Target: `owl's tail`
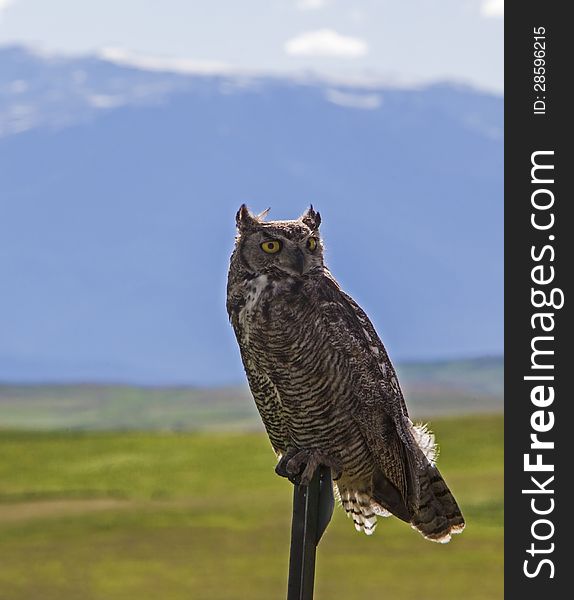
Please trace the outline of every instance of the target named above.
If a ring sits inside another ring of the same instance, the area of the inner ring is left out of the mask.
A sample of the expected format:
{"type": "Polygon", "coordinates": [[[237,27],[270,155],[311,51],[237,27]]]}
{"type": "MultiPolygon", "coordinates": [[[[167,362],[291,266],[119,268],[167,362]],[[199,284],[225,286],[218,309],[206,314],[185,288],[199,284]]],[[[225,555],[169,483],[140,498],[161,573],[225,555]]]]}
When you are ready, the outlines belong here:
{"type": "MultiPolygon", "coordinates": [[[[393,464],[402,463],[406,486],[402,494],[381,469],[376,470],[372,482],[372,497],[373,501],[399,518],[409,523],[427,539],[441,543],[449,542],[453,534],[461,533],[466,525],[459,506],[435,464],[436,452],[434,437],[424,426],[414,426],[413,431],[417,445],[413,451],[404,445],[396,444],[400,449],[400,456],[395,457],[393,464]]],[[[399,480],[395,472],[394,481],[399,480]]]]}
{"type": "Polygon", "coordinates": [[[418,473],[418,483],[419,489],[417,506],[412,513],[410,522],[412,527],[417,530],[427,539],[441,543],[446,543],[450,541],[451,535],[461,533],[465,526],[465,522],[457,503],[436,466],[429,464],[425,470],[418,473]]]}
{"type": "Polygon", "coordinates": [[[374,533],[377,523],[377,516],[383,516],[388,517],[392,514],[373,501],[370,494],[364,490],[353,490],[344,488],[340,484],[336,485],[341,503],[348,516],[352,518],[355,527],[357,531],[362,531],[369,536],[374,533]]]}
{"type": "Polygon", "coordinates": [[[374,532],[378,517],[388,517],[392,514],[404,521],[409,523],[427,539],[441,543],[449,542],[453,534],[461,533],[466,525],[458,505],[435,465],[428,464],[427,468],[418,472],[418,500],[415,508],[406,504],[398,491],[380,471],[375,475],[371,491],[346,488],[337,481],[336,486],[341,503],[348,516],[352,518],[356,529],[370,535],[374,532]]]}

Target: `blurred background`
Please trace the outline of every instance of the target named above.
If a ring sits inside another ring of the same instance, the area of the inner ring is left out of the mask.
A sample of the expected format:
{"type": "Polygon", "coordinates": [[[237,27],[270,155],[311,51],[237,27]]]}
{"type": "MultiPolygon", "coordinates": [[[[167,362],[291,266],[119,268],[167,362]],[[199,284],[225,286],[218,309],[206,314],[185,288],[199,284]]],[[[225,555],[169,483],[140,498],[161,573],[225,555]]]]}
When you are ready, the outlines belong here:
{"type": "Polygon", "coordinates": [[[395,362],[414,418],[430,419],[443,451],[439,463],[468,520],[467,531],[446,547],[430,544],[396,519],[382,520],[373,538],[358,535],[339,509],[320,547],[316,597],[389,597],[502,598],[503,2],[499,0],[258,0],[201,2],[129,0],[0,0],[0,573],[0,599],[283,598],[287,571],[291,486],[273,474],[274,458],[245,383],[238,351],[225,310],[225,279],[234,237],[234,214],[243,201],[256,213],[270,207],[270,218],[297,218],[311,202],[322,214],[327,263],[342,285],[368,312],[395,362]]]}

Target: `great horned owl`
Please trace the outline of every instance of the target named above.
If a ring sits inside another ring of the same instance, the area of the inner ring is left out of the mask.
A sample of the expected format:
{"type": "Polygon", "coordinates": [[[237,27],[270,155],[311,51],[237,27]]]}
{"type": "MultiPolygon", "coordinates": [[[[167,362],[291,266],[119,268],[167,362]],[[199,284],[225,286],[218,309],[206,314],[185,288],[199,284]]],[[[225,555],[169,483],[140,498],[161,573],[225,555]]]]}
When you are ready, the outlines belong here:
{"type": "Polygon", "coordinates": [[[357,530],[370,534],[374,531],[377,516],[395,516],[409,523],[427,539],[443,543],[462,531],[465,523],[457,503],[435,465],[435,438],[425,427],[411,423],[396,374],[385,349],[368,317],[353,299],[343,291],[324,264],[322,242],[319,234],[320,214],[311,207],[296,221],[264,221],[264,215],[254,216],[243,204],[236,215],[238,233],[230,264],[227,292],[227,310],[236,335],[250,388],[273,447],[278,457],[277,473],[303,485],[309,483],[316,468],[322,464],[331,467],[335,490],[346,512],[352,517],[357,530]]]}

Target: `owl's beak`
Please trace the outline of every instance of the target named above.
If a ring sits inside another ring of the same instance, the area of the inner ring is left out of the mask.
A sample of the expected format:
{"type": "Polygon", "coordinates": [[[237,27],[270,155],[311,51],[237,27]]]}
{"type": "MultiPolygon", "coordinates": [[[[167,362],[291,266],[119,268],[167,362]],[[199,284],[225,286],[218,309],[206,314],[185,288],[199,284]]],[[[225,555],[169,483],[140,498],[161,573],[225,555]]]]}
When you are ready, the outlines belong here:
{"type": "Polygon", "coordinates": [[[304,268],[304,257],[303,253],[300,248],[296,248],[292,254],[292,260],[293,258],[292,266],[295,271],[301,275],[303,274],[304,268]]]}

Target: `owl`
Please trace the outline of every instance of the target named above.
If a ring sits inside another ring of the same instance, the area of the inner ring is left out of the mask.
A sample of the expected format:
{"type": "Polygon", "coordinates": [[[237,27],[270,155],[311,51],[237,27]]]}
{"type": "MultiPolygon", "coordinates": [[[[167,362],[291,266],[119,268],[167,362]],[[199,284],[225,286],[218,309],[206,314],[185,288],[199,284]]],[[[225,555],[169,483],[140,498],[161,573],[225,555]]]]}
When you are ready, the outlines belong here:
{"type": "Polygon", "coordinates": [[[342,290],[323,262],[323,244],[319,231],[321,216],[311,207],[297,220],[265,221],[265,213],[255,216],[243,204],[236,215],[237,235],[229,269],[227,291],[227,311],[236,336],[250,389],[278,460],[275,471],[295,483],[307,486],[319,465],[330,466],[336,495],[358,531],[373,534],[378,516],[393,515],[410,524],[428,540],[444,543],[463,530],[465,523],[459,507],[436,466],[436,449],[433,435],[422,425],[414,425],[410,419],[397,376],[386,351],[370,320],[358,304],[342,290]]]}

